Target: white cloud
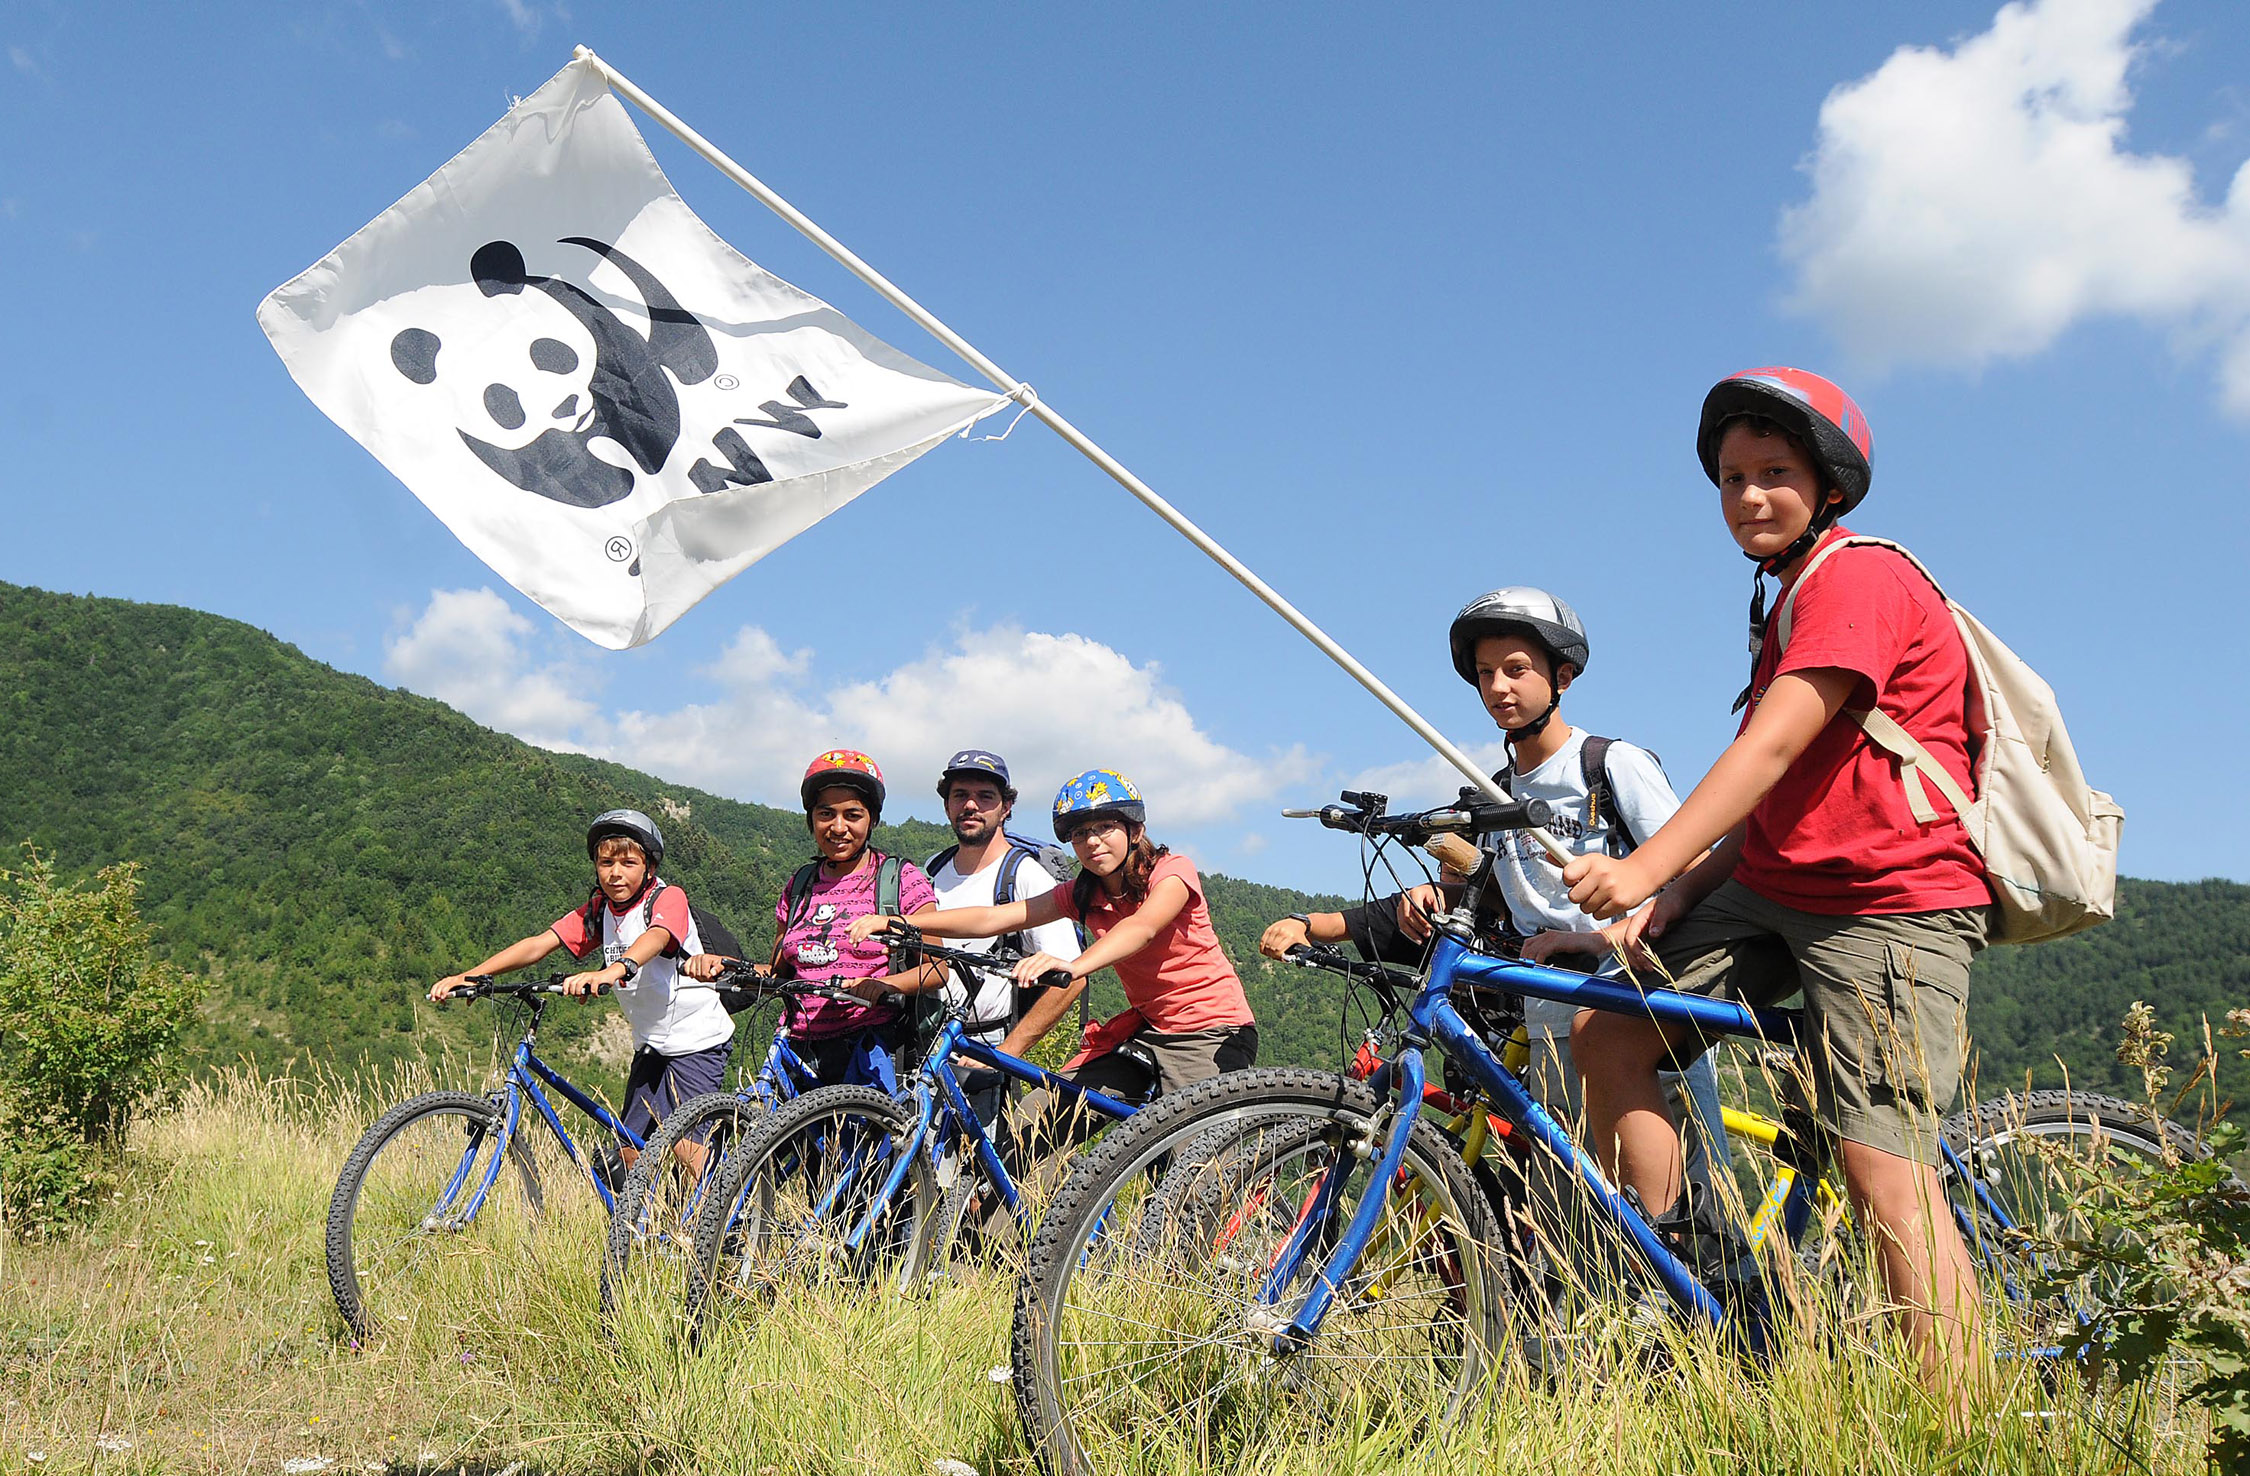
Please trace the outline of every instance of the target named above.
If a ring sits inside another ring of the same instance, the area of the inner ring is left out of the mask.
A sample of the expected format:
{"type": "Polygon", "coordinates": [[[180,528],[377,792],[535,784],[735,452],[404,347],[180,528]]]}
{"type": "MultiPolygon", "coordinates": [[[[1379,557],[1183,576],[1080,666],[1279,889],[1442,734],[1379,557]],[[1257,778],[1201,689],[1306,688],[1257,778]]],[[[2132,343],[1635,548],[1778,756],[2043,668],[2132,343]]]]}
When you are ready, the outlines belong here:
{"type": "Polygon", "coordinates": [[[2132,96],[2127,77],[2141,51],[2131,38],[2157,0],[2031,0],[2002,7],[1989,29],[1946,49],[1902,47],[1872,74],[1833,90],[1821,108],[1810,199],[1783,214],[1780,250],[1797,271],[1790,306],[1825,322],[1850,350],[1879,366],[1919,363],[1968,368],[2042,351],[2074,323],[2095,316],[2131,317],[2219,351],[2222,396],[2232,410],[2250,416],[2250,165],[2236,174],[2222,203],[2202,200],[2186,160],[2124,147],[2132,96]]]}
{"type": "Polygon", "coordinates": [[[581,746],[571,735],[599,721],[599,709],[584,693],[587,683],[562,662],[535,668],[525,646],[535,627],[492,589],[434,591],[427,607],[406,631],[387,644],[385,671],[403,686],[445,702],[481,722],[550,748],[573,749],[581,746]]]}
{"type": "Polygon", "coordinates": [[[524,0],[498,0],[511,23],[521,35],[527,38],[536,36],[542,27],[542,18],[535,7],[524,0]]]}
{"type": "Polygon", "coordinates": [[[21,45],[10,45],[7,50],[9,60],[16,70],[28,76],[35,76],[40,74],[39,66],[30,52],[21,45]]]}
{"type": "Polygon", "coordinates": [[[744,627],[699,677],[717,689],[713,698],[658,710],[603,711],[582,674],[565,664],[541,665],[527,644],[534,626],[491,590],[435,592],[425,613],[389,647],[386,668],[396,680],[531,741],[601,754],[650,772],[740,798],[793,806],[803,763],[828,746],[858,746],[876,755],[897,794],[912,798],[897,811],[935,814],[934,779],[945,758],[964,746],[988,747],[1006,756],[1034,818],[1054,786],[1088,766],[1118,767],[1149,795],[1152,825],[1211,824],[1315,776],[1321,765],[1300,746],[1252,757],[1229,748],[1203,730],[1153,662],[1144,664],[1086,637],[1001,627],[959,630],[944,644],[874,680],[824,688],[815,679],[814,652],[784,650],[762,628],[744,627]]]}

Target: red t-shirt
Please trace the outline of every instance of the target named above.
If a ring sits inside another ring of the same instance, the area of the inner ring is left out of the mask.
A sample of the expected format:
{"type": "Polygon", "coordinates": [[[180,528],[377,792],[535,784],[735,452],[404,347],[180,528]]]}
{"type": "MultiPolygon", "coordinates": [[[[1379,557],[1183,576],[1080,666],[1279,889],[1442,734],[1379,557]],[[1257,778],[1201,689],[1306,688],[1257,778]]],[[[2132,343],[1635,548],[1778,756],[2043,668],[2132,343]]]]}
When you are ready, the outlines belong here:
{"type": "MultiPolygon", "coordinates": [[[[1838,712],[1752,812],[1735,878],[1763,897],[1797,910],[1826,915],[1881,915],[1987,905],[1992,901],[1982,862],[1942,796],[1933,800],[1939,819],[1926,827],[1914,820],[1895,761],[1872,742],[1849,712],[1838,712]]],[[[1797,593],[1786,651],[1770,639],[1756,662],[1745,727],[1777,675],[1820,668],[1846,669],[1859,677],[1846,708],[1877,706],[1920,742],[1967,791],[1972,787],[1966,715],[1969,672],[1967,651],[1943,598],[1910,562],[1886,548],[1841,549],[1826,560],[1797,593]]],[[[1850,536],[1839,526],[1828,538],[1850,536]]]]}
{"type": "MultiPolygon", "coordinates": [[[[1114,965],[1130,1004],[1156,1033],[1173,1034],[1255,1023],[1240,981],[1218,942],[1196,870],[1185,857],[1169,853],[1157,859],[1149,877],[1151,891],[1162,878],[1177,877],[1187,885],[1190,900],[1142,949],[1114,965]]],[[[1139,909],[1137,904],[1122,904],[1097,888],[1092,906],[1082,915],[1075,907],[1075,886],[1065,884],[1054,892],[1065,916],[1081,922],[1096,941],[1139,909]]]]}

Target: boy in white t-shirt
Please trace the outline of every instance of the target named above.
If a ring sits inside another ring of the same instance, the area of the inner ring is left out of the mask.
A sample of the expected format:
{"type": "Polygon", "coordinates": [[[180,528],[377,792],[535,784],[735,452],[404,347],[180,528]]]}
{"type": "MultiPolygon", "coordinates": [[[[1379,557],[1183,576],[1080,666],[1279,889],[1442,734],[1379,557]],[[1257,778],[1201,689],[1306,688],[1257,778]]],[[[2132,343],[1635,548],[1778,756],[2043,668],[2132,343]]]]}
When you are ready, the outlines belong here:
{"type": "MultiPolygon", "coordinates": [[[[1680,804],[1654,755],[1630,743],[1592,736],[1559,720],[1558,703],[1589,660],[1589,644],[1582,623],[1568,604],[1540,588],[1512,587],[1485,593],[1457,614],[1448,634],[1455,671],[1474,686],[1506,739],[1512,760],[1494,779],[1517,797],[1545,799],[1554,809],[1547,829],[1575,854],[1624,855],[1671,817],[1680,804]]],[[[1504,834],[1494,873],[1511,928],[1523,936],[1522,957],[1530,961],[1612,975],[1620,969],[1597,923],[1571,902],[1560,868],[1522,831],[1504,834]]],[[[1428,936],[1431,914],[1448,903],[1427,885],[1350,912],[1286,919],[1269,927],[1260,949],[1277,958],[1297,941],[1352,941],[1367,955],[1413,962],[1428,936]]],[[[1576,1117],[1581,1102],[1580,1079],[1569,1049],[1574,1006],[1526,998],[1524,1016],[1532,1050],[1528,1084],[1543,1101],[1576,1117]]],[[[1690,1098],[1712,1163],[1725,1165],[1726,1149],[1713,1068],[1706,1054],[1676,1086],[1690,1098]]],[[[1690,1163],[1691,1174],[1704,1178],[1704,1164],[1690,1163]]]]}
{"type": "MultiPolygon", "coordinates": [[[[602,966],[570,976],[563,987],[581,999],[613,985],[637,1046],[626,1083],[624,1125],[644,1141],[668,1112],[689,1097],[723,1088],[734,1024],[713,989],[690,986],[675,989],[679,961],[703,950],[686,893],[656,875],[665,850],[661,832],[647,816],[635,810],[613,810],[596,817],[587,831],[586,846],[595,866],[596,894],[545,930],[506,947],[473,968],[437,981],[428,997],[439,1002],[464,985],[467,975],[499,974],[533,965],[559,947],[582,960],[599,948],[602,966]]],[[[703,1149],[699,1143],[680,1143],[681,1157],[697,1168],[703,1149]]],[[[628,1167],[638,1154],[621,1146],[621,1157],[628,1167]]]]}
{"type": "MultiPolygon", "coordinates": [[[[940,910],[1026,901],[1053,890],[1061,882],[1042,861],[1042,846],[1018,842],[1004,830],[1017,796],[1004,759],[988,750],[968,749],[954,754],[941,773],[936,786],[957,843],[931,857],[927,867],[940,910]]],[[[968,1005],[972,1037],[997,1047],[1037,991],[1020,991],[1008,974],[965,976],[955,969],[944,987],[947,1005],[968,1005]]],[[[982,953],[1002,943],[1025,956],[1043,951],[1065,962],[1078,956],[1082,945],[1073,924],[1059,920],[1000,938],[960,940],[955,946],[982,953]]],[[[1005,1096],[1005,1083],[971,1092],[971,1106],[989,1125],[1005,1096]]]]}

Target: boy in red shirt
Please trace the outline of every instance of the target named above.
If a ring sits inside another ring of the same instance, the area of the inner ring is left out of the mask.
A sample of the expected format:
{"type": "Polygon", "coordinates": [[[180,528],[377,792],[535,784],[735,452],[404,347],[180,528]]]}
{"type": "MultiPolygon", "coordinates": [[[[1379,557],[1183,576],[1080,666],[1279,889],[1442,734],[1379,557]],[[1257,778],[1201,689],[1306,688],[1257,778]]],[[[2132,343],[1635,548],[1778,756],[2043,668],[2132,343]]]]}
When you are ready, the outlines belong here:
{"type": "MultiPolygon", "coordinates": [[[[1619,918],[1612,940],[1638,961],[1656,957],[1681,987],[1770,1005],[1802,988],[1817,1114],[1840,1139],[1839,1156],[1859,1223],[1873,1231],[1880,1268],[1907,1335],[1932,1375],[1964,1376],[1981,1356],[1977,1286],[1935,1172],[1935,1122],[1958,1088],[1969,963],[1985,940],[1991,897],[1982,863],[1951,810],[1918,824],[1893,759],[1871,743],[1851,713],[1875,707],[1897,721],[1969,790],[1967,651],[1943,599],[1910,562],[1888,549],[1839,549],[1796,587],[1816,548],[1848,533],[1837,521],[1866,495],[1872,440],[1858,407],[1832,383],[1797,369],[1750,369],[1720,382],[1705,399],[1697,448],[1734,541],[1759,569],[1751,612],[1755,660],[1739,735],[1668,823],[1629,856],[1582,855],[1563,871],[1574,901],[1597,918],[1619,918]],[[1765,637],[1765,575],[1794,603],[1786,648],[1765,637]]],[[[1603,1165],[1658,1215],[1679,1195],[1679,1143],[1656,1083],[1658,1063],[1702,1048],[1686,1030],[1624,1015],[1586,1011],[1573,1028],[1573,1051],[1584,1075],[1587,1129],[1603,1165]]]]}

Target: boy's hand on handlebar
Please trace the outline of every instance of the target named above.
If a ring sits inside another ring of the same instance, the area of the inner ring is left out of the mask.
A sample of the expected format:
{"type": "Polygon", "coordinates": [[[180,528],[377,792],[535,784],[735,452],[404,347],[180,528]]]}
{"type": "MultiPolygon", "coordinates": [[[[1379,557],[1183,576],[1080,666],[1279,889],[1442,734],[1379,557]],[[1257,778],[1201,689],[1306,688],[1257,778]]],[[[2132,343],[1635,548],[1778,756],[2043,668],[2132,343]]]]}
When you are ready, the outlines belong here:
{"type": "Polygon", "coordinates": [[[1667,878],[1650,878],[1634,854],[1618,859],[1600,853],[1578,856],[1561,870],[1571,901],[1597,920],[1610,920],[1633,910],[1653,895],[1667,878]]]}
{"type": "Polygon", "coordinates": [[[1278,960],[1284,958],[1291,948],[1310,942],[1308,924],[1294,917],[1286,917],[1271,924],[1262,934],[1258,947],[1264,956],[1278,960]]]}
{"type": "Polygon", "coordinates": [[[1406,937],[1418,943],[1429,939],[1433,918],[1446,906],[1440,887],[1426,883],[1410,889],[1400,895],[1397,908],[1397,924],[1406,937]]]}
{"type": "Polygon", "coordinates": [[[1074,977],[1067,962],[1049,953],[1043,951],[1024,957],[1013,967],[1012,974],[1016,983],[1027,986],[1041,985],[1044,975],[1059,972],[1074,977]]]}
{"type": "Polygon", "coordinates": [[[466,975],[457,973],[441,979],[430,988],[427,997],[434,1003],[443,1003],[449,995],[458,990],[470,987],[466,975]]]}
{"type": "Polygon", "coordinates": [[[709,982],[718,978],[731,967],[737,966],[742,962],[719,955],[705,953],[692,956],[680,965],[680,972],[695,980],[709,982]]]}
{"type": "Polygon", "coordinates": [[[603,969],[571,975],[562,981],[563,992],[570,997],[584,999],[598,994],[614,982],[621,972],[614,965],[603,969]]]}
{"type": "Polygon", "coordinates": [[[895,925],[904,926],[904,919],[878,914],[873,914],[853,920],[848,930],[851,943],[861,944],[877,934],[887,931],[895,925]]]}

